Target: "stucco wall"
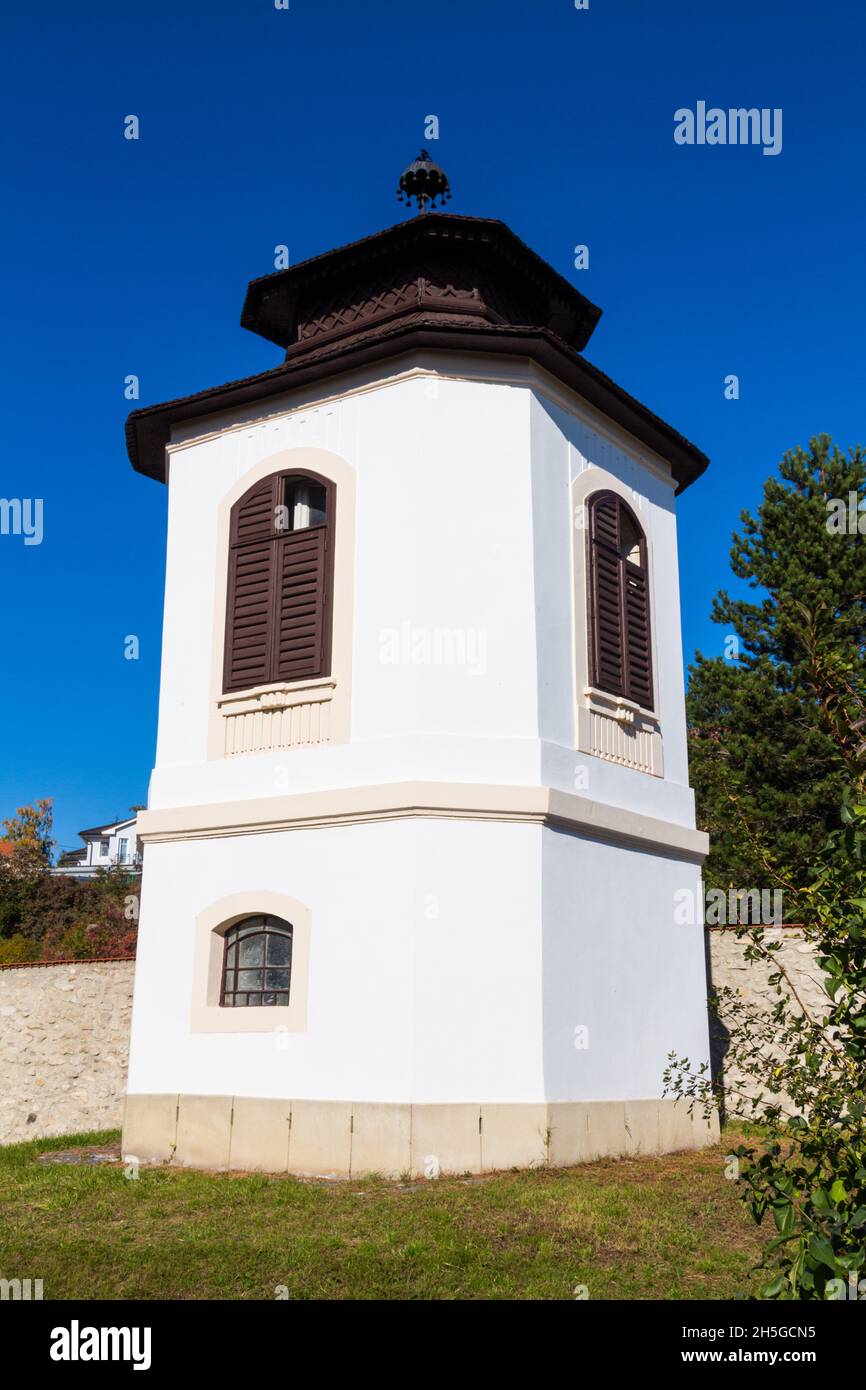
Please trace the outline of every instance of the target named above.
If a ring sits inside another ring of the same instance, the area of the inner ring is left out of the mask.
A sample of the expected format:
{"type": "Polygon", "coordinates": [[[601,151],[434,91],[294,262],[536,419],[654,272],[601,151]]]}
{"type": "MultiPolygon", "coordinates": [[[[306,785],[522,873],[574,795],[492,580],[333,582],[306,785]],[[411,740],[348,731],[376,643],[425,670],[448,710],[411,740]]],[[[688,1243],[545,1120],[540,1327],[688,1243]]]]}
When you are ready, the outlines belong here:
{"type": "Polygon", "coordinates": [[[25,1139],[120,1126],[126,1082],[134,966],[133,960],[0,968],[0,1144],[25,1139]]]}
{"type": "Polygon", "coordinates": [[[693,827],[693,796],[687,784],[673,484],[659,460],[569,395],[569,410],[538,396],[535,374],[491,361],[477,380],[480,366],[449,354],[402,359],[393,379],[342,382],[342,394],[314,405],[297,394],[272,400],[265,419],[240,411],[212,422],[221,433],[202,433],[200,420],[177,428],[171,447],[166,592],[157,758],[149,789],[149,809],[231,802],[249,797],[402,781],[407,775],[444,781],[548,784],[575,791],[576,763],[585,778],[578,787],[597,800],[693,827]],[[219,543],[219,509],[232,491],[268,460],[292,467],[291,450],[323,449],[355,476],[356,500],[352,563],[351,734],[349,741],[239,757],[215,756],[208,748],[208,727],[221,671],[224,626],[215,618],[225,585],[225,547],[219,543]],[[659,676],[658,709],[664,746],[664,776],[653,776],[576,752],[574,641],[585,645],[584,614],[573,624],[571,481],[592,470],[623,488],[646,529],[654,559],[653,642],[659,676]],[[461,634],[471,654],[467,660],[383,659],[383,634],[461,634]]]}
{"type": "Polygon", "coordinates": [[[540,826],[415,818],[349,826],[307,829],[148,845],[143,891],[129,1087],[132,1093],[176,1093],[369,1102],[537,1101],[543,1098],[541,1043],[540,826]],[[308,1007],[304,1030],[249,1033],[190,1032],[190,1014],[206,983],[194,977],[193,941],[197,916],[230,895],[245,895],[249,913],[258,911],[260,890],[292,896],[310,913],[308,1007]]]}

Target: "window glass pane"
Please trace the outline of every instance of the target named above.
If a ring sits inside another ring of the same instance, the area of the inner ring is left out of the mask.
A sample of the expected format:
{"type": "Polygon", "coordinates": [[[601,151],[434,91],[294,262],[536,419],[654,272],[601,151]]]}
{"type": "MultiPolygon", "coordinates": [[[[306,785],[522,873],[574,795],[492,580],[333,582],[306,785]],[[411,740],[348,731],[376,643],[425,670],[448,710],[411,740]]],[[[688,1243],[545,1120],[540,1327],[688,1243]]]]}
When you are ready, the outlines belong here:
{"type": "Polygon", "coordinates": [[[281,934],[269,934],[268,939],[268,952],[267,961],[269,965],[283,966],[289,964],[291,957],[291,937],[281,934]]]}
{"type": "Polygon", "coordinates": [[[270,969],[265,972],[265,985],[267,989],[278,990],[287,990],[289,987],[289,971],[280,969],[270,969]]]}
{"type": "Polygon", "coordinates": [[[292,944],[292,930],[290,925],[278,917],[256,916],[240,921],[225,934],[221,999],[224,1007],[287,1006],[289,1002],[292,944]]]}
{"type": "Polygon", "coordinates": [[[620,514],[620,553],[625,558],[638,566],[641,562],[641,532],[628,512],[623,507],[620,514]]]}
{"type": "Polygon", "coordinates": [[[239,966],[253,967],[262,965],[264,961],[264,950],[265,938],[260,934],[241,940],[239,947],[239,966]]]}
{"type": "Polygon", "coordinates": [[[326,498],[325,487],[310,480],[289,480],[287,484],[286,505],[288,509],[290,529],[294,531],[324,524],[326,517],[326,498]]]}
{"type": "Polygon", "coordinates": [[[261,930],[261,921],[257,921],[240,924],[234,931],[237,937],[240,938],[261,930]]]}

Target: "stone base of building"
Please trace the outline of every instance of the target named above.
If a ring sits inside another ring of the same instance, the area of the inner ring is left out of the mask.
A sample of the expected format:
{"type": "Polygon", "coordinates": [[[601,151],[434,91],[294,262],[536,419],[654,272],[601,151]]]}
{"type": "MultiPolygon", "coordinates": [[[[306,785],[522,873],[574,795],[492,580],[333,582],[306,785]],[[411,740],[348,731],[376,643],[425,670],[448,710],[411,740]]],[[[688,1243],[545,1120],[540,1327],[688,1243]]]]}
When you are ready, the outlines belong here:
{"type": "Polygon", "coordinates": [[[708,1123],[671,1099],[595,1102],[411,1104],[299,1100],[160,1094],[126,1096],[122,1154],[145,1163],[162,1163],[219,1170],[252,1171],[347,1178],[371,1175],[432,1177],[448,1173],[476,1173],[513,1168],[562,1167],[606,1157],[649,1155],[704,1148],[719,1141],[718,1119],[708,1123]]]}

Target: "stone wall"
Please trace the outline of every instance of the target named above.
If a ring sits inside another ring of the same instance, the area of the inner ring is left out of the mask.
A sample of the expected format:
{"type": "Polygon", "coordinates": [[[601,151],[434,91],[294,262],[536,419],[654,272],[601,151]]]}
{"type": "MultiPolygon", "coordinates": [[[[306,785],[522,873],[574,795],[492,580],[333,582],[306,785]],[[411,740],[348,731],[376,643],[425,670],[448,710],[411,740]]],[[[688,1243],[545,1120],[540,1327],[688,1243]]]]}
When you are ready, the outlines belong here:
{"type": "MultiPolygon", "coordinates": [[[[770,968],[761,962],[752,962],[744,957],[749,938],[737,938],[735,927],[711,927],[706,932],[708,974],[711,988],[717,990],[726,986],[738,991],[747,1002],[770,1011],[778,996],[768,982],[770,968]]],[[[826,1010],[829,1000],[823,988],[821,973],[814,960],[814,947],[805,941],[802,929],[796,926],[769,926],[763,929],[766,944],[781,940],[782,946],[777,959],[784,968],[809,1014],[817,1018],[826,1010]]],[[[714,1019],[711,1024],[711,1051],[714,1074],[723,1077],[727,1090],[733,1085],[734,1078],[725,1065],[728,1038],[714,1019]]],[[[752,1086],[746,1086],[747,1093],[752,1094],[752,1086]]]]}
{"type": "MultiPolygon", "coordinates": [[[[0,1144],[85,1130],[121,1127],[125,1092],[134,968],[133,960],[0,967],[0,1144]]],[[[712,988],[732,986],[750,1001],[770,1008],[775,997],[767,981],[767,968],[744,959],[745,940],[738,939],[733,928],[712,928],[707,931],[707,965],[712,988]]],[[[826,1002],[811,948],[797,927],[767,927],[767,938],[783,940],[781,956],[810,1012],[819,1010],[826,1002]]],[[[725,1036],[714,1028],[712,1043],[714,1070],[724,1072],[725,1036]]]]}
{"type": "Polygon", "coordinates": [[[126,1077],[135,961],[106,961],[0,967],[0,1145],[26,1139],[121,1126],[126,1077]]]}

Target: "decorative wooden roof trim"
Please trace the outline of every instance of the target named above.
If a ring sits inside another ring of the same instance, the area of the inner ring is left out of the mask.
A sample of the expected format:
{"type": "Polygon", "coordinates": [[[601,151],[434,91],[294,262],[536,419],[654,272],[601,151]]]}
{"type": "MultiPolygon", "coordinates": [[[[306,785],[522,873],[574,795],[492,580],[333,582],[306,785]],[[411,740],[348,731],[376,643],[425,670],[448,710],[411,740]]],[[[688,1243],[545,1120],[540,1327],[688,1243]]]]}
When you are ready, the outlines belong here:
{"type": "Polygon", "coordinates": [[[175,424],[224,411],[421,349],[472,351],[533,360],[667,461],[680,491],[702,474],[709,461],[702,452],[581,356],[602,312],[499,220],[426,212],[408,221],[249,283],[241,319],[241,325],[286,349],[285,362],[268,371],[172,401],[134,411],[127,420],[128,453],[135,469],[165,482],[165,451],[175,424]]]}
{"type": "MultiPolygon", "coordinates": [[[[348,305],[359,305],[386,280],[415,285],[418,305],[435,302],[438,312],[447,312],[455,286],[440,286],[453,291],[444,303],[435,293],[437,275],[462,272],[475,292],[457,306],[501,322],[550,328],[579,351],[585,347],[602,312],[499,220],[430,212],[360,240],[249,282],[240,324],[290,351],[311,334],[304,332],[310,307],[324,288],[348,305]],[[503,315],[496,301],[504,301],[512,316],[503,315]],[[530,318],[519,317],[519,309],[532,309],[530,318]]],[[[358,313],[358,327],[368,326],[375,314],[358,313]]]]}

